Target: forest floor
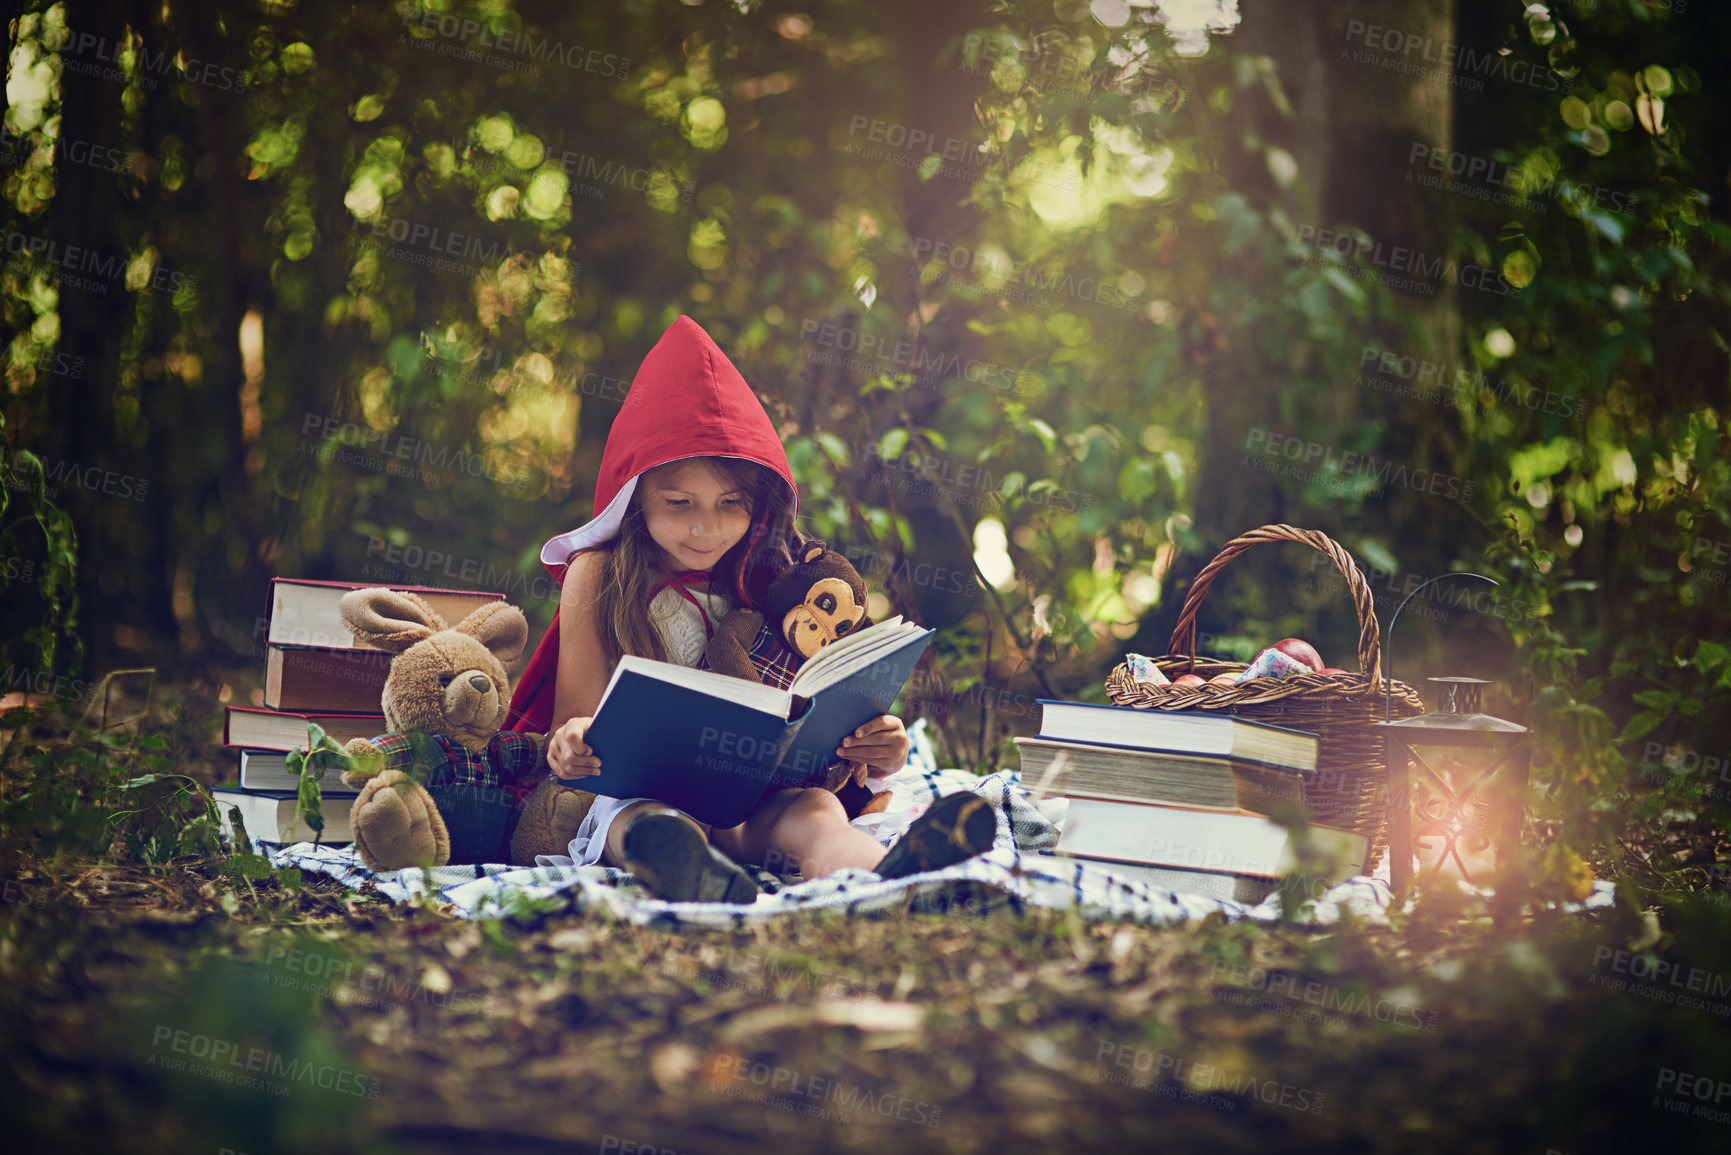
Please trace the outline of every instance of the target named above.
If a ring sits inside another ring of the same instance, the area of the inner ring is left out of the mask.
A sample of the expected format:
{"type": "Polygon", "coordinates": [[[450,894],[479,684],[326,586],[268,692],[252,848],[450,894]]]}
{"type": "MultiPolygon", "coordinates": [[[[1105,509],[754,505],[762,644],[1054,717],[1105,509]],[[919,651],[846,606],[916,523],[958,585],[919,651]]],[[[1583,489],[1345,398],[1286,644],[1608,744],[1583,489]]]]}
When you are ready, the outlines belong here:
{"type": "MultiPolygon", "coordinates": [[[[1327,930],[1211,919],[1161,929],[1044,910],[980,912],[964,893],[948,909],[857,919],[813,911],[746,931],[661,931],[574,910],[564,897],[504,919],[467,920],[242,858],[168,857],[193,823],[162,800],[172,775],[133,795],[113,784],[170,768],[207,784],[222,770],[213,693],[186,693],[198,711],[161,710],[166,737],[93,749],[53,736],[8,745],[0,776],[0,1127],[8,1149],[36,1152],[444,1153],[867,1151],[990,1153],[1109,1150],[1558,1152],[1731,1150],[1731,893],[1722,884],[1648,914],[1629,901],[1590,914],[1549,911],[1500,927],[1471,905],[1431,895],[1381,926],[1350,922],[1327,930]],[[122,812],[150,847],[103,834],[122,812]]],[[[1651,841],[1635,861],[1687,850],[1651,841]]]]}
{"type": "Polygon", "coordinates": [[[475,922],[338,888],[326,879],[241,881],[193,861],[154,867],[18,867],[7,876],[0,914],[0,1126],[29,1151],[619,1152],[1184,1150],[1239,1151],[1471,1151],[1724,1150],[1731,1146],[1731,1090],[1722,1041],[1731,1003],[1731,905],[1722,894],[1691,907],[1654,950],[1651,922],[1632,914],[1559,915],[1500,929],[1462,910],[1397,915],[1393,926],[1348,925],[1325,932],[1209,921],[1181,929],[1084,921],[1071,912],[928,913],[850,921],[817,912],[751,931],[668,933],[566,910],[475,922]]]}

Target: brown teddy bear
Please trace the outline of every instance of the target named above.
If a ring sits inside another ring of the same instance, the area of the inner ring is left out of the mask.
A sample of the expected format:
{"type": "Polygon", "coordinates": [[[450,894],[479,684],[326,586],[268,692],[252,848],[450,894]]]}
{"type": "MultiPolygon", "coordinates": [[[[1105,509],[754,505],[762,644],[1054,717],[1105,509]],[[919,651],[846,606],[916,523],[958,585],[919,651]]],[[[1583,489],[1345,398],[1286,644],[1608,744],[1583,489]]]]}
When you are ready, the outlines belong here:
{"type": "MultiPolygon", "coordinates": [[[[795,564],[772,580],[765,597],[770,616],[748,608],[735,609],[722,619],[705,649],[702,665],[721,673],[785,689],[799,665],[842,637],[872,624],[866,612],[867,586],[843,555],[827,549],[821,540],[805,544],[795,564]]],[[[836,793],[850,819],[885,809],[891,801],[888,791],[875,793],[865,786],[866,766],[837,762],[826,770],[823,779],[812,782],[836,793]]]]}
{"type": "Polygon", "coordinates": [[[355,845],[362,860],[373,870],[396,870],[410,865],[499,862],[532,865],[536,854],[563,854],[595,795],[558,787],[548,776],[545,736],[501,731],[510,695],[505,665],[517,662],[527,642],[528,625],[521,611],[501,601],[478,607],[453,628],[418,595],[380,588],[352,590],[340,602],[342,619],[357,637],[395,654],[382,694],[382,709],[389,734],[347,743],[344,782],[360,791],[351,808],[355,845]],[[424,785],[408,773],[418,760],[428,765],[424,785]]]}

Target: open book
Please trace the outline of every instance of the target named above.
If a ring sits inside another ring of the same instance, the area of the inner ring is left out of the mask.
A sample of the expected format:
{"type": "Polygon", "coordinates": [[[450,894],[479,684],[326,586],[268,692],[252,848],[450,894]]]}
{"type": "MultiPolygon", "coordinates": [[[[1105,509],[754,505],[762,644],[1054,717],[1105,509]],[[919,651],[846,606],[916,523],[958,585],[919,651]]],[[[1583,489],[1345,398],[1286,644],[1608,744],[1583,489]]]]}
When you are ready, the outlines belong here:
{"type": "Polygon", "coordinates": [[[744,822],[770,791],[806,784],[837,760],[836,747],[858,725],[887,712],[935,633],[896,616],[833,643],[803,665],[785,690],[713,672],[627,655],[617,664],[584,739],[602,761],[601,773],[564,784],[611,797],[652,797],[719,828],[744,822]]]}

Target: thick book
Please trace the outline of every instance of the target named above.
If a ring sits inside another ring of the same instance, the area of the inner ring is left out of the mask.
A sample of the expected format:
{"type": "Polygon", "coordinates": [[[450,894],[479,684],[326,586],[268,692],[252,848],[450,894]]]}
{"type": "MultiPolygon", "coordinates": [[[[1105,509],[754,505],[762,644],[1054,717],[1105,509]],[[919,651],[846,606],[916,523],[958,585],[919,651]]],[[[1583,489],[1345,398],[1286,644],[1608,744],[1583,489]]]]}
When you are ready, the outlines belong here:
{"type": "MultiPolygon", "coordinates": [[[[263,792],[218,788],[211,791],[222,819],[224,833],[232,836],[229,807],[238,807],[249,837],[254,840],[283,843],[314,840],[316,832],[303,820],[296,824],[296,795],[291,792],[263,792]]],[[[340,799],[320,807],[325,826],[318,840],[326,845],[353,842],[349,800],[340,799]]]]}
{"type": "Polygon", "coordinates": [[[1065,757],[1064,764],[1048,788],[1049,794],[1137,802],[1167,802],[1186,807],[1267,814],[1305,802],[1304,783],[1301,773],[1242,760],[1021,737],[1013,739],[1021,756],[1023,783],[1038,783],[1061,752],[1065,757]]]}
{"type": "Polygon", "coordinates": [[[1224,757],[1315,773],[1320,742],[1315,734],[1223,714],[1197,711],[1170,711],[1041,699],[1042,715],[1040,738],[1224,757]]]}
{"type": "Polygon", "coordinates": [[[1072,859],[1103,869],[1126,880],[1140,882],[1165,890],[1236,902],[1250,906],[1258,905],[1280,886],[1279,880],[1226,873],[1171,867],[1161,867],[1096,859],[1081,855],[1068,855],[1072,859]]]}
{"type": "MultiPolygon", "coordinates": [[[[287,753],[273,750],[242,750],[239,755],[238,781],[241,789],[280,792],[298,790],[300,779],[287,768],[287,753]]],[[[338,769],[325,770],[324,778],[319,784],[322,797],[352,799],[358,792],[345,785],[338,769]]]]}
{"type": "Polygon", "coordinates": [[[384,718],[381,713],[292,713],[254,707],[230,706],[225,709],[224,746],[264,750],[288,751],[308,746],[308,723],[317,723],[339,746],[354,738],[372,738],[387,731],[384,718]]]}
{"type": "Polygon", "coordinates": [[[407,585],[396,585],[275,578],[271,583],[267,641],[273,645],[378,651],[379,647],[354,635],[343,622],[340,610],[340,599],[353,589],[384,588],[419,595],[452,627],[480,606],[503,600],[504,594],[407,585]]]}
{"type": "Polygon", "coordinates": [[[278,711],[373,713],[380,712],[382,693],[393,655],[382,651],[286,648],[273,645],[268,648],[264,704],[278,711]]]}
{"type": "Polygon", "coordinates": [[[868,719],[887,713],[935,632],[895,617],[838,641],[804,664],[785,690],[708,671],[626,655],[617,664],[584,739],[603,764],[600,774],[566,783],[579,789],[616,797],[650,797],[690,814],[701,822],[724,828],[743,822],[770,791],[805,784],[839,759],[834,752],[844,737],[868,719]]]}
{"type": "MultiPolygon", "coordinates": [[[[1298,867],[1291,832],[1260,815],[1091,799],[1071,798],[1056,852],[1148,866],[1175,867],[1275,879],[1298,867]]],[[[1328,864],[1314,872],[1332,883],[1361,873],[1369,842],[1364,835],[1313,824],[1308,829],[1312,842],[1324,852],[1328,864]]]]}

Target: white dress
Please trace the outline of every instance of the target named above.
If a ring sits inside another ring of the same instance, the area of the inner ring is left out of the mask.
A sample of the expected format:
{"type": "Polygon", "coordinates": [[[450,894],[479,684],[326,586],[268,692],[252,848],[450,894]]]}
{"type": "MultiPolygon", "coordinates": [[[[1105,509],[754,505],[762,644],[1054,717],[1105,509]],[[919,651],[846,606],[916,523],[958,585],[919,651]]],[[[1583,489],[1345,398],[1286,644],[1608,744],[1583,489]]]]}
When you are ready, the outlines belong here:
{"type": "MultiPolygon", "coordinates": [[[[702,655],[708,639],[702,614],[696,605],[671,586],[660,590],[649,605],[649,619],[659,634],[669,661],[694,667],[702,655]]],[[[539,856],[539,865],[593,865],[599,863],[614,819],[625,806],[650,799],[636,798],[622,799],[598,795],[569,847],[570,863],[564,863],[551,856],[539,856]]],[[[733,606],[723,595],[685,587],[707,612],[711,625],[716,624],[733,606]]]]}

